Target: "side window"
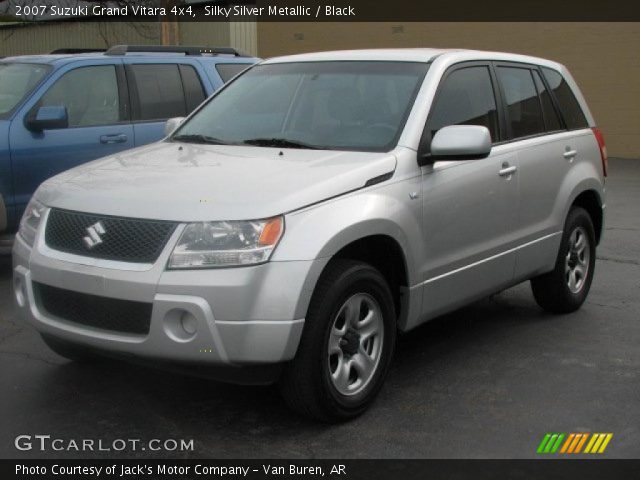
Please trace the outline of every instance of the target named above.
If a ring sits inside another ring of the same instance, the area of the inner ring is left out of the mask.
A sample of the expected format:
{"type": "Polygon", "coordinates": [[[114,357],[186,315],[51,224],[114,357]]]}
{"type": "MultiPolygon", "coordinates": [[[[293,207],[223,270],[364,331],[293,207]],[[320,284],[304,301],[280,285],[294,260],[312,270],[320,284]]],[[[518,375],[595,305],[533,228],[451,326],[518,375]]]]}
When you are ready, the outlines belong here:
{"type": "Polygon", "coordinates": [[[433,106],[429,120],[428,128],[432,136],[441,128],[452,125],[480,125],[488,128],[494,141],[498,138],[498,125],[496,101],[488,67],[484,66],[473,66],[456,70],[446,77],[433,106]]]}
{"type": "Polygon", "coordinates": [[[510,138],[514,139],[544,133],[545,127],[541,106],[530,69],[525,68],[509,67],[497,67],[497,76],[502,89],[506,105],[507,122],[509,126],[510,138]]]}
{"type": "Polygon", "coordinates": [[[588,124],[585,116],[577,100],[570,87],[560,73],[548,68],[543,68],[543,73],[558,103],[566,124],[569,129],[576,129],[587,128],[588,124]]]}
{"type": "Polygon", "coordinates": [[[536,69],[532,71],[538,93],[540,97],[545,123],[546,131],[551,132],[562,130],[563,128],[548,91],[545,86],[539,73],[536,69]]]}
{"type": "Polygon", "coordinates": [[[173,117],[186,116],[187,112],[185,97],[180,74],[177,64],[139,64],[131,66],[134,85],[138,93],[139,103],[136,120],[162,120],[173,117]]]}
{"type": "Polygon", "coordinates": [[[205,97],[205,93],[198,74],[194,67],[190,65],[180,65],[179,68],[184,88],[187,113],[191,113],[198,105],[204,101],[205,97]]]}
{"type": "Polygon", "coordinates": [[[252,64],[233,63],[235,64],[216,64],[215,66],[216,70],[224,83],[227,83],[230,79],[234,77],[239,73],[243,71],[252,64]]]}
{"type": "Polygon", "coordinates": [[[115,66],[110,65],[92,66],[77,68],[66,73],[45,93],[40,102],[40,106],[66,106],[69,118],[69,127],[77,127],[115,124],[121,120],[120,113],[119,94],[115,66]]]}

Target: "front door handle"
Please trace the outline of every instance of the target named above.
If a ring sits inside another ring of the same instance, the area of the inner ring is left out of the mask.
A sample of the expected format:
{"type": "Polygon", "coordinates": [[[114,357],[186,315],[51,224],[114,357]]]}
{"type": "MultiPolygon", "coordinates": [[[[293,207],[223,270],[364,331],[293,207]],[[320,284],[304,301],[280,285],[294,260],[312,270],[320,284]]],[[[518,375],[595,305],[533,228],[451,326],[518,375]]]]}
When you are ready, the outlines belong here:
{"type": "Polygon", "coordinates": [[[563,153],[563,157],[568,160],[575,158],[577,155],[577,150],[568,150],[563,153]]]}
{"type": "Polygon", "coordinates": [[[114,134],[112,135],[102,135],[100,138],[100,142],[104,144],[108,144],[123,143],[127,141],[128,139],[127,135],[123,134],[114,134]]]}
{"type": "Polygon", "coordinates": [[[498,172],[500,176],[504,176],[503,177],[511,175],[517,171],[517,167],[515,166],[506,166],[509,164],[504,165],[503,163],[503,168],[498,172]]]}

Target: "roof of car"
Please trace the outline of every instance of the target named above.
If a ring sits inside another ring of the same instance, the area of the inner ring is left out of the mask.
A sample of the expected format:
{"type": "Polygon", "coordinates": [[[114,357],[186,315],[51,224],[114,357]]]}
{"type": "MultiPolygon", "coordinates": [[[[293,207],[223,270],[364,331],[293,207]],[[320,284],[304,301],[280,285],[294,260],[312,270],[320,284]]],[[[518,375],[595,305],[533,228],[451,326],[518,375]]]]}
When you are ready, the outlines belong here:
{"type": "Polygon", "coordinates": [[[272,58],[262,63],[279,63],[325,61],[394,61],[417,62],[430,62],[439,57],[444,57],[453,61],[478,60],[487,60],[508,61],[537,64],[558,68],[562,65],[552,61],[531,56],[509,53],[459,49],[408,48],[399,48],[397,49],[374,49],[331,51],[292,55],[272,58]]]}
{"type": "MultiPolygon", "coordinates": [[[[24,55],[1,58],[1,62],[39,63],[42,64],[62,64],[74,61],[87,59],[92,60],[110,58],[123,58],[123,56],[109,56],[99,51],[94,53],[56,54],[30,55],[24,55]]],[[[215,55],[189,56],[179,53],[144,53],[127,53],[126,57],[157,58],[170,58],[195,59],[207,61],[230,63],[246,63],[257,59],[254,57],[236,57],[229,55],[215,55]]]]}

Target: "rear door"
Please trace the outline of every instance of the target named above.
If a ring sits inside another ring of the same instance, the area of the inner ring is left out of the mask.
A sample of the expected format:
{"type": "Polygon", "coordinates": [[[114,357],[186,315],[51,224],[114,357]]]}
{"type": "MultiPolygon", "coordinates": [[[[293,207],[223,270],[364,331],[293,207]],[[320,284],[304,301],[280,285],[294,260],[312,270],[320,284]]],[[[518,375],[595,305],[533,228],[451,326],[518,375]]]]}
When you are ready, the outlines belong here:
{"type": "Polygon", "coordinates": [[[20,215],[32,195],[41,182],[52,176],[77,165],[133,147],[133,129],[128,119],[126,86],[121,61],[115,58],[105,61],[85,61],[72,64],[55,73],[33,96],[16,116],[11,124],[9,135],[11,151],[16,210],[16,215],[20,215]],[[42,106],[64,106],[67,110],[69,121],[68,127],[34,132],[25,128],[25,118],[42,106]]]}
{"type": "Polygon", "coordinates": [[[154,63],[142,62],[133,57],[125,59],[128,84],[131,93],[132,115],[136,146],[140,146],[162,139],[164,135],[164,127],[167,119],[175,117],[185,117],[195,109],[206,97],[203,73],[199,64],[178,63],[174,61],[163,61],[154,59],[154,63]]]}
{"type": "MultiPolygon", "coordinates": [[[[506,113],[507,139],[510,144],[517,147],[521,199],[519,217],[516,227],[519,245],[515,272],[516,278],[521,279],[553,268],[564,220],[558,213],[561,209],[564,215],[564,205],[559,209],[559,196],[563,183],[574,166],[579,150],[574,132],[567,128],[567,123],[560,115],[556,104],[549,91],[549,83],[538,67],[521,64],[497,63],[495,67],[497,77],[504,100],[506,113]]],[[[577,119],[569,119],[579,131],[581,124],[577,119]]],[[[587,128],[587,123],[578,107],[583,123],[581,128],[587,128]]],[[[559,80],[552,88],[561,88],[559,80]]]]}

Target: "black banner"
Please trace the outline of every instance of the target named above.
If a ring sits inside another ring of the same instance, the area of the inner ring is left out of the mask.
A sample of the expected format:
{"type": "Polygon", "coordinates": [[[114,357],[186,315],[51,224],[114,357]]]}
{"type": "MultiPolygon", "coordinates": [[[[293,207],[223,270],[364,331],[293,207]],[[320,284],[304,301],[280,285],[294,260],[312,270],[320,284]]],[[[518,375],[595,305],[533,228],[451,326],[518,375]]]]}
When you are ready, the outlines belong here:
{"type": "Polygon", "coordinates": [[[560,2],[547,0],[458,0],[454,3],[443,1],[414,1],[410,0],[389,2],[366,0],[246,0],[228,1],[170,0],[122,0],[100,1],[76,0],[0,0],[0,20],[41,21],[47,20],[122,21],[216,21],[338,22],[427,21],[496,21],[511,22],[534,21],[627,22],[640,21],[640,2],[615,0],[605,3],[593,0],[564,0],[560,2]]]}
{"type": "Polygon", "coordinates": [[[0,479],[40,480],[53,479],[96,480],[123,480],[147,478],[156,480],[171,479],[197,480],[226,479],[321,478],[353,480],[392,479],[396,480],[485,479],[546,479],[582,479],[633,479],[640,471],[640,460],[575,459],[569,460],[338,460],[192,460],[0,460],[0,479]]]}

